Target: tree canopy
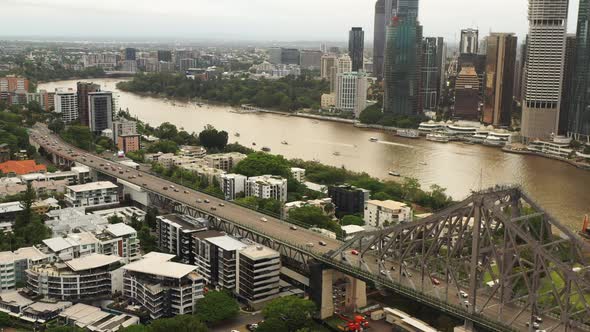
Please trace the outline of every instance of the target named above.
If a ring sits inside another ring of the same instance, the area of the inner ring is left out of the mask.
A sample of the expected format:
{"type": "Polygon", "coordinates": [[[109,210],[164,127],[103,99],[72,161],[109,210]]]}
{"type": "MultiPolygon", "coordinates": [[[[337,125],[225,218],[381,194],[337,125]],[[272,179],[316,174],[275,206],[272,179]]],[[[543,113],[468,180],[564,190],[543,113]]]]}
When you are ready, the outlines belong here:
{"type": "Polygon", "coordinates": [[[223,150],[227,144],[228,140],[228,133],[225,131],[219,131],[212,126],[208,124],[204,129],[204,130],[199,133],[199,138],[200,144],[209,150],[212,149],[219,151],[223,150]]]}
{"type": "Polygon", "coordinates": [[[351,215],[345,215],[341,220],[341,224],[344,225],[355,225],[362,226],[365,224],[363,218],[359,217],[361,216],[351,215]]]}
{"type": "Polygon", "coordinates": [[[179,332],[207,332],[208,330],[207,326],[203,323],[194,315],[178,315],[171,318],[163,318],[152,321],[149,325],[134,325],[118,330],[121,332],[172,332],[170,331],[179,332]]]}
{"type": "Polygon", "coordinates": [[[210,324],[215,324],[230,319],[235,318],[239,312],[239,306],[236,300],[232,297],[230,293],[226,291],[214,291],[212,290],[207,292],[203,298],[197,301],[195,311],[198,318],[203,322],[210,324]]]}
{"type": "Polygon", "coordinates": [[[267,175],[267,174],[272,175],[281,176],[287,178],[291,176],[290,167],[290,162],[280,155],[274,155],[262,152],[257,152],[252,154],[251,154],[246,158],[238,163],[234,168],[234,172],[250,177],[254,176],[267,175]]]}
{"type": "Polygon", "coordinates": [[[294,332],[300,329],[312,327],[313,323],[311,316],[317,308],[312,301],[293,296],[288,296],[273,300],[262,310],[265,320],[259,327],[258,331],[263,332],[275,332],[279,331],[294,332]]]}

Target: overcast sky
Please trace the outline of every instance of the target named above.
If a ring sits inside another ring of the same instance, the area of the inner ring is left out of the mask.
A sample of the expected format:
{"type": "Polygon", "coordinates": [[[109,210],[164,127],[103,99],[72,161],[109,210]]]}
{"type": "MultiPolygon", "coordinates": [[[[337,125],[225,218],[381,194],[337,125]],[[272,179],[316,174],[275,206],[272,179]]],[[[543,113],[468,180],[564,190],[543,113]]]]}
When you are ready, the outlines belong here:
{"type": "MultiPolygon", "coordinates": [[[[347,32],[352,25],[364,27],[366,41],[372,43],[374,6],[375,0],[298,0],[294,1],[280,0],[108,0],[90,1],[68,0],[0,0],[0,36],[108,37],[173,38],[189,40],[208,39],[217,40],[290,41],[307,40],[346,41],[347,32]]],[[[424,27],[424,36],[442,36],[451,42],[456,41],[458,32],[464,27],[479,27],[481,37],[490,32],[516,32],[520,37],[527,33],[527,0],[420,0],[420,21],[424,27]]],[[[578,0],[572,0],[570,5],[569,32],[574,33],[577,14],[578,0]]]]}

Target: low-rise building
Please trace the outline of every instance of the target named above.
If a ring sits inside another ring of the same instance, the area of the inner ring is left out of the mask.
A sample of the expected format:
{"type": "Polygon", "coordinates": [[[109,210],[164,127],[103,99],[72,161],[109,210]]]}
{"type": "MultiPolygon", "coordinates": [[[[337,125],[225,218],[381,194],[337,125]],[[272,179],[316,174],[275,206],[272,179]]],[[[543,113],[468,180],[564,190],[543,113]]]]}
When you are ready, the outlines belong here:
{"type": "Polygon", "coordinates": [[[40,164],[36,164],[35,160],[19,160],[21,161],[13,160],[8,160],[0,164],[0,172],[7,176],[14,176],[27,174],[34,173],[43,173],[47,171],[46,165],[40,164]]]}
{"type": "Polygon", "coordinates": [[[201,161],[197,163],[188,163],[180,165],[179,168],[192,172],[198,176],[202,179],[206,179],[210,183],[215,181],[220,182],[222,177],[225,173],[225,171],[219,169],[213,168],[203,164],[201,161]]]}
{"type": "Polygon", "coordinates": [[[194,218],[187,215],[171,214],[157,217],[156,232],[158,243],[158,247],[179,257],[182,262],[188,264],[194,264],[194,257],[192,253],[193,249],[193,233],[204,231],[208,229],[208,223],[205,219],[199,218],[194,218]]]}
{"type": "Polygon", "coordinates": [[[294,179],[301,183],[303,183],[305,180],[305,169],[301,168],[294,167],[290,169],[291,171],[291,173],[294,179]]]}
{"type": "Polygon", "coordinates": [[[119,135],[117,138],[117,148],[121,151],[125,152],[126,153],[140,150],[141,148],[141,136],[137,134],[129,134],[127,135],[119,135]]]}
{"type": "Polygon", "coordinates": [[[251,177],[247,179],[245,191],[246,196],[252,196],[264,199],[274,199],[285,203],[287,199],[287,179],[278,176],[266,175],[251,177]]]}
{"type": "Polygon", "coordinates": [[[114,256],[98,254],[92,254],[64,262],[58,262],[49,264],[35,265],[26,270],[27,280],[27,290],[36,295],[56,299],[69,300],[94,299],[111,295],[111,271],[119,267],[121,258],[114,256]]]}
{"type": "Polygon", "coordinates": [[[240,174],[235,174],[222,174],[220,184],[221,189],[224,193],[226,200],[232,200],[236,199],[236,196],[244,193],[247,179],[247,177],[240,174]]]}
{"type": "Polygon", "coordinates": [[[54,301],[49,299],[45,299],[36,302],[27,297],[15,290],[0,293],[0,312],[4,312],[15,318],[23,321],[27,324],[43,324],[57,317],[60,312],[73,305],[71,302],[61,301],[54,301]]]}
{"type": "Polygon", "coordinates": [[[196,146],[184,145],[180,147],[179,151],[179,155],[187,157],[199,158],[203,158],[207,155],[207,151],[204,147],[200,146],[196,146]]]}
{"type": "Polygon", "coordinates": [[[112,135],[111,139],[115,142],[117,142],[119,136],[132,135],[137,135],[137,121],[128,120],[123,118],[120,118],[113,121],[112,126],[112,135]]]}
{"type": "Polygon", "coordinates": [[[138,261],[124,266],[123,279],[123,295],[144,307],[149,312],[151,319],[194,313],[195,302],[203,296],[204,280],[196,271],[196,266],[172,262],[173,255],[151,252],[138,261]]]}
{"type": "Polygon", "coordinates": [[[13,289],[16,287],[17,283],[25,283],[25,270],[33,265],[48,262],[49,256],[45,254],[35,247],[24,247],[12,252],[10,251],[0,252],[0,293],[6,290],[13,289]]]}
{"type": "Polygon", "coordinates": [[[111,182],[105,181],[100,181],[98,182],[93,182],[85,184],[66,187],[66,192],[65,196],[66,204],[71,207],[97,207],[119,205],[118,187],[111,182]]]}
{"type": "Polygon", "coordinates": [[[280,272],[281,266],[280,254],[276,251],[267,247],[260,245],[252,245],[237,252],[236,285],[235,291],[238,296],[248,302],[249,305],[257,309],[262,307],[265,303],[278,297],[279,293],[280,272]]]}
{"type": "Polygon", "coordinates": [[[365,228],[361,226],[355,225],[346,225],[341,227],[341,228],[343,235],[345,241],[351,239],[355,236],[360,233],[365,232],[365,228]]]}
{"type": "Polygon", "coordinates": [[[83,231],[92,232],[97,231],[103,228],[108,224],[108,220],[98,215],[85,213],[85,207],[79,207],[75,208],[67,208],[49,211],[45,216],[49,219],[44,222],[52,231],[53,236],[63,236],[75,232],[85,232],[83,231]]]}
{"type": "MultiPolygon", "coordinates": [[[[61,180],[39,181],[34,180],[30,182],[32,188],[38,196],[46,196],[65,193],[66,188],[69,184],[69,180],[61,180]]],[[[17,195],[23,193],[27,190],[27,183],[5,182],[0,183],[0,197],[12,196],[17,195]]]]}
{"type": "Polygon", "coordinates": [[[93,215],[97,215],[108,220],[110,218],[115,216],[120,218],[126,223],[130,223],[134,218],[140,221],[144,221],[147,213],[139,208],[132,206],[126,206],[122,207],[110,209],[94,211],[92,213],[93,215]]]}
{"type": "Polygon", "coordinates": [[[411,207],[404,203],[391,200],[382,201],[376,200],[370,200],[365,202],[364,217],[365,224],[375,227],[385,227],[399,223],[412,221],[412,211],[411,207]]]}
{"type": "Polygon", "coordinates": [[[322,199],[311,200],[303,201],[297,201],[285,203],[284,207],[285,217],[289,218],[288,217],[289,211],[295,208],[299,208],[307,206],[311,206],[321,208],[324,214],[330,217],[334,217],[335,213],[335,208],[331,198],[324,198],[322,199]]]}
{"type": "Polygon", "coordinates": [[[82,303],[78,303],[60,312],[58,320],[65,325],[70,326],[74,326],[95,332],[107,332],[116,331],[122,328],[128,327],[132,325],[139,324],[139,317],[127,314],[116,314],[109,312],[103,311],[98,307],[88,305],[82,303]]]}
{"type": "Polygon", "coordinates": [[[370,195],[370,191],[368,190],[348,185],[340,185],[338,186],[332,186],[328,187],[328,195],[336,207],[336,212],[338,217],[342,217],[342,216],[362,213],[364,209],[365,201],[369,200],[370,195]]]}
{"type": "Polygon", "coordinates": [[[325,110],[327,110],[335,107],[336,105],[336,94],[334,93],[331,93],[327,94],[322,94],[321,97],[321,108],[325,110]]]}
{"type": "Polygon", "coordinates": [[[228,172],[232,170],[234,166],[236,166],[239,162],[243,160],[247,157],[245,154],[234,152],[230,153],[226,153],[207,155],[204,159],[208,166],[214,168],[222,170],[228,172]]]}

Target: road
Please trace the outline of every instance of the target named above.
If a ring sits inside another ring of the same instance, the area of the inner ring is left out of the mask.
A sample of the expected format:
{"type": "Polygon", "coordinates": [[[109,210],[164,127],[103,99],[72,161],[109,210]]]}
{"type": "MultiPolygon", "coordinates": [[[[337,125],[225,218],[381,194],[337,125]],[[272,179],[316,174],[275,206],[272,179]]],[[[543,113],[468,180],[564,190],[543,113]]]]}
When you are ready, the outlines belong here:
{"type": "Polygon", "coordinates": [[[119,178],[153,192],[159,193],[210,215],[214,216],[261,231],[275,239],[278,239],[292,245],[301,246],[308,244],[314,244],[308,250],[318,254],[322,254],[340,247],[343,243],[338,240],[326,238],[317,233],[301,228],[295,230],[291,229],[291,224],[278,219],[194,190],[163,179],[140,170],[136,170],[132,168],[94,155],[68,144],[52,133],[44,126],[37,124],[31,131],[30,139],[37,143],[50,153],[58,155],[116,178],[119,178]],[[325,242],[326,246],[320,246],[319,241],[325,242]],[[204,203],[205,199],[211,203],[204,203]],[[210,209],[216,207],[215,211],[210,209]]]}

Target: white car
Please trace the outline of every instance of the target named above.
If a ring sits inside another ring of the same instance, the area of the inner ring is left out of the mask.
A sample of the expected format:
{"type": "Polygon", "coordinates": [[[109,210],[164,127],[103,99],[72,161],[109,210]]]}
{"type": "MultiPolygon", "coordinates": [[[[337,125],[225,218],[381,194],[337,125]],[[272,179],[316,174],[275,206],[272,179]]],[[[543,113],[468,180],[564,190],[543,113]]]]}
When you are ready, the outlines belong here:
{"type": "Polygon", "coordinates": [[[459,293],[460,297],[465,298],[469,297],[468,296],[468,293],[467,293],[464,291],[460,291],[459,293]]]}
{"type": "Polygon", "coordinates": [[[269,220],[267,218],[263,217],[262,217],[259,219],[263,222],[267,222],[269,220]]]}

